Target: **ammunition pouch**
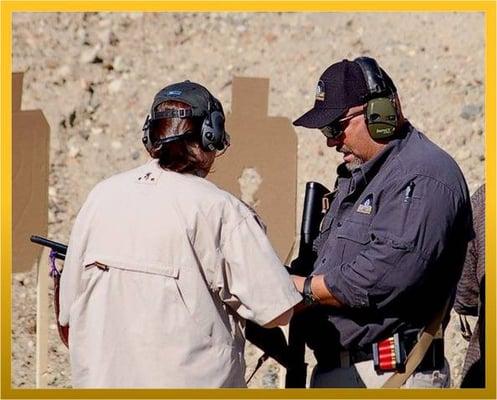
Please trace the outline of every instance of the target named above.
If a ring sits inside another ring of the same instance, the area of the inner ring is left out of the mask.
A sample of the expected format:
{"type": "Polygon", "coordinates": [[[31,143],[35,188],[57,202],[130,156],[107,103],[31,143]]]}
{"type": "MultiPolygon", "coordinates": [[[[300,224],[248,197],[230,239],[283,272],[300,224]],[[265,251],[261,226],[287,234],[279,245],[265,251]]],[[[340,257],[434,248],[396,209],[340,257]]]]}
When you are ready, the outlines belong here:
{"type": "MultiPolygon", "coordinates": [[[[321,370],[329,370],[337,368],[347,368],[357,363],[371,360],[375,361],[375,355],[373,349],[373,345],[369,348],[344,350],[340,351],[338,357],[324,357],[319,354],[315,355],[321,370]]],[[[441,370],[444,366],[445,359],[444,356],[444,342],[443,337],[433,340],[423,359],[415,371],[420,372],[434,370],[441,370]]],[[[399,334],[400,347],[404,353],[401,363],[398,368],[401,373],[405,362],[405,355],[408,355],[417,342],[419,330],[412,330],[399,334]]],[[[378,374],[388,371],[382,371],[377,369],[378,374]]],[[[392,369],[387,372],[395,371],[396,369],[392,369]]]]}

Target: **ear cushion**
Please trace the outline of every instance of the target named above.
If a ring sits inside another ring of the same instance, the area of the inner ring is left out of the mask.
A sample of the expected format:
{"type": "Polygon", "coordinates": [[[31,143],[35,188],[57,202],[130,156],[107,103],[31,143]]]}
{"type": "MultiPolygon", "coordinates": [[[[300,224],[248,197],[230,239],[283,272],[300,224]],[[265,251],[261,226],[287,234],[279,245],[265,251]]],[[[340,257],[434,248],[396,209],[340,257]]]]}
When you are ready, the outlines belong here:
{"type": "Polygon", "coordinates": [[[201,140],[202,146],[205,150],[212,151],[219,150],[223,150],[225,145],[225,134],[226,136],[224,125],[225,121],[223,113],[220,111],[212,111],[204,120],[201,130],[201,140]]]}
{"type": "Polygon", "coordinates": [[[150,153],[153,147],[153,145],[150,136],[150,115],[147,115],[144,125],[142,129],[143,132],[142,141],[147,151],[150,153]]]}
{"type": "Polygon", "coordinates": [[[385,139],[394,135],[398,126],[398,118],[393,98],[382,97],[370,100],[367,105],[366,112],[366,121],[370,135],[374,139],[385,139]]]}

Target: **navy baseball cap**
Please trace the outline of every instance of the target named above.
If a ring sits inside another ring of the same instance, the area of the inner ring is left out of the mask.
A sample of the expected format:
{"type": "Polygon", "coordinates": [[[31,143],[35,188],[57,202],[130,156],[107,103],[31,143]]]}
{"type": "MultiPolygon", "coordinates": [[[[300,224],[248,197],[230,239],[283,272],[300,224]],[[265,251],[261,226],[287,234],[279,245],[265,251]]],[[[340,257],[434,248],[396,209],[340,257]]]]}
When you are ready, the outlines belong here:
{"type": "Polygon", "coordinates": [[[321,128],[333,122],[343,115],[349,108],[363,104],[367,101],[369,93],[366,81],[361,68],[357,63],[348,60],[344,60],[328,67],[321,76],[316,87],[316,94],[314,107],[292,123],[296,126],[302,126],[308,128],[321,128]]]}

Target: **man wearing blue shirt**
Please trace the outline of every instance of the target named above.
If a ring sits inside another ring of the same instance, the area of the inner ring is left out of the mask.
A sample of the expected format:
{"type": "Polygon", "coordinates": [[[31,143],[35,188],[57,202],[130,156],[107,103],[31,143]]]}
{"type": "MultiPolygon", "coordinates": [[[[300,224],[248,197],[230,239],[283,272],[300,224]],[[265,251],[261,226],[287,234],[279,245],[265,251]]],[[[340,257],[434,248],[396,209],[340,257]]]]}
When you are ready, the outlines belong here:
{"type": "MultiPolygon", "coordinates": [[[[303,311],[314,316],[309,328],[308,344],[314,351],[318,363],[313,372],[311,387],[380,387],[400,366],[389,368],[379,367],[372,346],[393,337],[405,355],[414,347],[422,330],[452,297],[464,260],[467,244],[473,234],[471,226],[471,207],[466,182],[456,162],[446,153],[413,127],[402,114],[395,86],[384,70],[372,58],[362,57],[353,61],[345,60],[332,65],[323,73],[318,82],[314,107],[293,123],[297,126],[318,129],[325,135],[328,146],[343,154],[343,162],[338,167],[334,191],[330,195],[330,206],[323,220],[320,234],[313,245],[317,255],[312,275],[308,278],[294,277],[295,284],[310,304],[317,305],[303,311]]],[[[448,367],[443,353],[443,338],[441,334],[433,342],[420,365],[403,386],[408,387],[446,387],[450,383],[448,367]]],[[[448,315],[442,326],[446,326],[448,315]]]]}

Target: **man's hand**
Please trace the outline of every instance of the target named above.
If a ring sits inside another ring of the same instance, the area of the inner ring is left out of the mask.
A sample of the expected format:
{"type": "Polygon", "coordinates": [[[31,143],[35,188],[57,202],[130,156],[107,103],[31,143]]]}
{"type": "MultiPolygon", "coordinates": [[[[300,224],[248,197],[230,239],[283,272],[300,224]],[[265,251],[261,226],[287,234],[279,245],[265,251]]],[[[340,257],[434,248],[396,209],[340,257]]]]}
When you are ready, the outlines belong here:
{"type": "Polygon", "coordinates": [[[291,279],[292,278],[296,288],[298,292],[302,293],[303,291],[303,287],[305,279],[305,277],[303,277],[296,275],[291,275],[291,279]]]}

